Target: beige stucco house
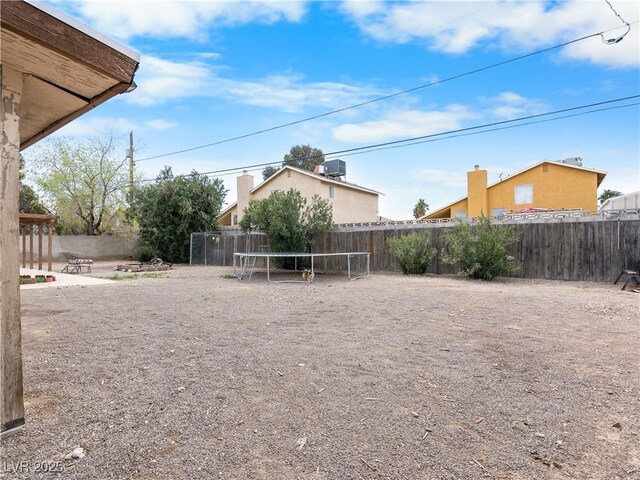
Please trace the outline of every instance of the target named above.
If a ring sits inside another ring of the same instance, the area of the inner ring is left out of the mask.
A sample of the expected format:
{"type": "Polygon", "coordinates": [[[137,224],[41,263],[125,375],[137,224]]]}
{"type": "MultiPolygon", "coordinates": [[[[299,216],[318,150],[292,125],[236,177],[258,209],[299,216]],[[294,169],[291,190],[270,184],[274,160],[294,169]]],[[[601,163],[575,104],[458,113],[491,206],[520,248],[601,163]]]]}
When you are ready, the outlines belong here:
{"type": "Polygon", "coordinates": [[[378,220],[378,203],[380,192],[366,188],[341,180],[328,177],[318,173],[314,173],[289,166],[286,166],[254,188],[254,177],[245,173],[237,178],[237,201],[221,212],[219,219],[222,227],[234,227],[238,225],[242,217],[244,209],[248,207],[250,201],[268,197],[275,190],[287,191],[292,188],[301,192],[304,198],[310,199],[315,195],[330,201],[333,208],[333,217],[334,223],[349,223],[374,222],[378,220]]]}

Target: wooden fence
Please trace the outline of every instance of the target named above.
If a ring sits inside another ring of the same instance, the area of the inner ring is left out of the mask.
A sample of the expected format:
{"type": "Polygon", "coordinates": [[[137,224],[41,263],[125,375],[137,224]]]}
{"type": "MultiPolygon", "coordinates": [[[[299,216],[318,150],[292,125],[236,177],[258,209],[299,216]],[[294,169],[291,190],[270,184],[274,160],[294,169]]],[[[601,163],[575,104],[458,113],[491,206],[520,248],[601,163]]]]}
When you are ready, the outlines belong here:
{"type": "MultiPolygon", "coordinates": [[[[511,253],[517,260],[520,270],[512,276],[536,279],[607,282],[614,281],[624,267],[638,268],[640,257],[640,218],[636,217],[615,219],[599,217],[552,219],[524,223],[520,222],[497,224],[498,228],[514,227],[520,238],[511,249],[511,253]]],[[[387,248],[387,242],[391,238],[415,232],[429,231],[432,245],[440,254],[444,248],[444,234],[452,224],[414,224],[337,228],[316,237],[312,248],[313,252],[335,252],[362,251],[371,253],[370,271],[400,271],[399,263],[387,248]]],[[[428,267],[427,273],[442,274],[455,273],[454,269],[442,261],[438,254],[428,267]]],[[[329,271],[341,271],[345,269],[344,259],[329,258],[321,260],[317,267],[329,271]]],[[[226,265],[232,265],[233,250],[229,246],[235,244],[237,251],[244,251],[246,238],[225,242],[226,265]]],[[[261,249],[267,249],[266,242],[261,241],[261,249]]]]}

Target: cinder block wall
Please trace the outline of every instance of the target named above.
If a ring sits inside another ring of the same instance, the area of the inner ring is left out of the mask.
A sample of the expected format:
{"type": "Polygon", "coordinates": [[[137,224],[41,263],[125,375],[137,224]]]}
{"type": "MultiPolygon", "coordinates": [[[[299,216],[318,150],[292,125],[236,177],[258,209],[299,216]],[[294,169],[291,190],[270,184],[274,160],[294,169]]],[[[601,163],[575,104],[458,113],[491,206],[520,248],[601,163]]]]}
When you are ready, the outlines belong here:
{"type": "MultiPolygon", "coordinates": [[[[101,236],[71,235],[53,235],[52,249],[54,261],[65,261],[62,252],[70,252],[79,256],[99,260],[129,259],[138,246],[139,242],[137,237],[101,236]]],[[[48,254],[48,240],[45,233],[42,240],[43,259],[46,259],[48,254]]],[[[34,234],[33,243],[34,260],[37,259],[38,247],[38,236],[34,234]]],[[[19,239],[20,259],[22,258],[22,235],[19,239]]],[[[29,256],[29,238],[27,235],[26,243],[27,259],[29,256]]]]}

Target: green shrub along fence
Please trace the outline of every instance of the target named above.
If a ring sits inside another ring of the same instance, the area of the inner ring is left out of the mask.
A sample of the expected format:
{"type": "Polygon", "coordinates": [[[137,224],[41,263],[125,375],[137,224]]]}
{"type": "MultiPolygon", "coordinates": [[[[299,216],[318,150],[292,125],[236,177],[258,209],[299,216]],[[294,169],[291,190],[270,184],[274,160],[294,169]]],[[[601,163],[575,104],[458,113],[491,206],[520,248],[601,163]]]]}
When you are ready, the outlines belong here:
{"type": "MultiPolygon", "coordinates": [[[[631,218],[586,217],[582,218],[546,219],[535,221],[507,223],[517,231],[519,239],[509,250],[520,267],[519,271],[511,276],[524,278],[558,280],[608,282],[614,281],[624,267],[637,267],[640,259],[640,218],[636,215],[631,218]]],[[[370,267],[372,272],[395,271],[400,272],[401,268],[397,259],[388,248],[388,239],[416,232],[429,231],[431,244],[438,252],[427,267],[427,273],[438,274],[456,274],[454,268],[444,263],[440,254],[444,246],[444,232],[451,227],[452,223],[427,223],[421,224],[356,226],[334,228],[330,231],[316,236],[311,249],[315,252],[330,252],[365,251],[371,253],[370,267]]],[[[342,271],[345,267],[344,263],[332,258],[318,260],[317,269],[329,271],[342,271]]],[[[232,265],[233,245],[243,252],[246,242],[239,238],[235,242],[227,240],[225,251],[226,265],[232,265]]],[[[233,236],[234,232],[224,232],[224,236],[233,236]]],[[[260,249],[268,248],[264,243],[260,249]]]]}

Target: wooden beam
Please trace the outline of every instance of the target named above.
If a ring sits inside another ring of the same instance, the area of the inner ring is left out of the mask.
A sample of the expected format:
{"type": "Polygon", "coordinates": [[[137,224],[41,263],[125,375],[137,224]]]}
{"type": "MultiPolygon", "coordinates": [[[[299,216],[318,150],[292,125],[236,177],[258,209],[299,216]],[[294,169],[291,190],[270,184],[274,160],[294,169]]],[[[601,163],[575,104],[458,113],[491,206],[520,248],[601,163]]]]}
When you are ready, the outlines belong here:
{"type": "Polygon", "coordinates": [[[10,432],[18,431],[24,424],[23,376],[19,276],[19,241],[18,237],[19,225],[19,161],[20,139],[19,135],[20,109],[23,80],[21,73],[0,64],[0,72],[2,99],[0,106],[0,129],[3,133],[0,143],[0,219],[0,296],[0,431],[3,437],[10,432]]]}
{"type": "Polygon", "coordinates": [[[34,223],[38,223],[42,221],[46,221],[53,220],[57,219],[57,216],[44,214],[23,213],[19,213],[19,218],[21,223],[28,222],[34,223]]]}
{"type": "Polygon", "coordinates": [[[52,49],[112,78],[119,82],[131,84],[138,62],[128,56],[86,33],[30,4],[22,1],[2,1],[0,5],[0,15],[2,27],[12,31],[52,49]]]}

